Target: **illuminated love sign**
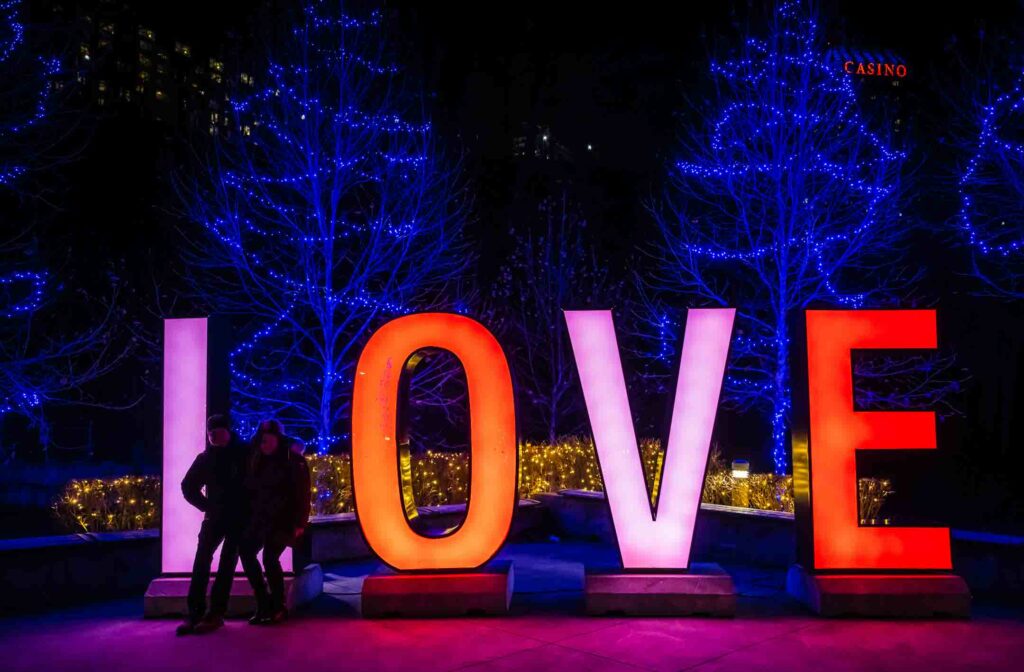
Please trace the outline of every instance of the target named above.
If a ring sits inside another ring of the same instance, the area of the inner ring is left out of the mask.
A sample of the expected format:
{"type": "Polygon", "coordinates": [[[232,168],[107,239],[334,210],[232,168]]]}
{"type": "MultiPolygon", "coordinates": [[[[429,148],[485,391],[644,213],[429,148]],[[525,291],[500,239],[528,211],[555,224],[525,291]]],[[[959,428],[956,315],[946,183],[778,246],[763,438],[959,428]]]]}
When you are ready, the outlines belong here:
{"type": "MultiPolygon", "coordinates": [[[[211,413],[227,411],[229,391],[227,359],[228,342],[226,325],[206,318],[185,318],[164,320],[163,423],[163,443],[161,505],[161,571],[165,574],[179,574],[192,572],[197,537],[205,515],[185,500],[180,485],[192,462],[206,448],[206,419],[211,413]]],[[[292,551],[287,549],[281,556],[282,567],[286,572],[292,569],[292,551]]],[[[219,548],[214,554],[213,563],[219,563],[219,548]]]]}
{"type": "Polygon", "coordinates": [[[854,407],[852,361],[853,349],[932,349],[936,347],[936,314],[934,310],[866,310],[858,311],[808,310],[805,314],[806,356],[806,389],[795,386],[793,444],[794,480],[802,563],[815,570],[951,570],[950,529],[941,527],[872,527],[859,525],[856,456],[858,450],[936,449],[936,419],[933,411],[907,412],[856,411],[854,407]]]}
{"type": "Polygon", "coordinates": [[[407,570],[470,569],[482,565],[497,552],[507,536],[517,500],[517,451],[513,390],[507,360],[498,342],[483,325],[467,317],[451,314],[429,313],[403,316],[386,324],[371,337],[357,363],[353,401],[352,460],[354,498],[359,522],[368,545],[392,568],[407,570]],[[400,380],[408,362],[426,348],[441,348],[454,354],[462,364],[466,375],[469,403],[471,447],[470,489],[465,522],[453,533],[443,537],[426,537],[410,529],[398,471],[398,413],[400,380]]]}
{"type": "Polygon", "coordinates": [[[646,485],[615,334],[611,311],[565,311],[566,319],[593,432],[600,467],[622,561],[625,569],[687,569],[692,539],[735,314],[735,309],[690,309],[688,315],[658,500],[653,508],[646,485]]]}
{"type": "MultiPolygon", "coordinates": [[[[398,570],[460,570],[480,567],[495,555],[508,535],[517,499],[517,444],[512,380],[505,354],[494,336],[481,324],[462,315],[427,313],[403,316],[384,325],[369,339],[358,361],[353,392],[352,461],[355,507],[366,542],[385,563],[398,570]],[[409,526],[415,507],[408,507],[398,461],[407,444],[400,423],[404,386],[425,349],[446,349],[460,360],[468,385],[471,448],[470,493],[465,521],[454,533],[426,537],[409,526]]],[[[794,367],[794,479],[801,558],[813,570],[950,570],[949,528],[859,526],[856,451],[936,448],[935,413],[856,411],[853,398],[852,350],[864,349],[936,348],[935,311],[811,310],[805,313],[806,361],[797,347],[794,367]]],[[[631,570],[686,570],[735,315],[735,309],[693,309],[688,312],[658,500],[653,506],[645,484],[611,311],[566,311],[565,317],[585,399],[623,566],[631,570]]],[[[163,545],[164,572],[188,572],[201,514],[185,504],[177,485],[194,456],[204,448],[208,359],[207,320],[169,320],[165,322],[163,545]]]]}

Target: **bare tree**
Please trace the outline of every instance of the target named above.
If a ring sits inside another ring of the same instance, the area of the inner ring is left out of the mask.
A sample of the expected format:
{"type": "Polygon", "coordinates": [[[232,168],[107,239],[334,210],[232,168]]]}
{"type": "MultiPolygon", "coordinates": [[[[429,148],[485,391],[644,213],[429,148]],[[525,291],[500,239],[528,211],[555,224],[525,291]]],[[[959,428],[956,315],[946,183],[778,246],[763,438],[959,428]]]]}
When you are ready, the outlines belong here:
{"type": "Polygon", "coordinates": [[[585,218],[564,187],[560,193],[542,198],[537,207],[537,221],[514,230],[516,245],[501,271],[495,294],[500,331],[511,347],[514,370],[527,427],[552,443],[557,437],[586,431],[588,426],[562,310],[590,306],[607,309],[618,295],[618,286],[609,278],[608,269],[597,260],[585,218]]]}
{"type": "Polygon", "coordinates": [[[9,414],[24,417],[38,430],[44,456],[50,444],[50,428],[46,412],[56,405],[81,404],[120,407],[116,401],[91,395],[89,385],[117,367],[131,349],[131,341],[118,335],[117,328],[122,316],[116,304],[118,281],[111,277],[111,297],[100,302],[83,290],[72,293],[63,286],[70,270],[64,265],[48,265],[42,260],[44,247],[38,220],[47,208],[53,209],[56,180],[53,169],[74,159],[80,146],[76,111],[66,105],[69,79],[59,58],[38,55],[28,40],[29,28],[23,23],[20,1],[0,2],[0,90],[4,103],[0,119],[0,193],[6,214],[0,239],[3,268],[0,272],[0,418],[9,414]]]}
{"type": "Polygon", "coordinates": [[[210,310],[235,316],[242,340],[231,356],[236,408],[243,420],[279,416],[323,452],[346,441],[353,370],[364,340],[384,321],[405,313],[446,307],[444,298],[467,264],[461,233],[469,203],[457,168],[445,160],[423,111],[421,98],[404,85],[378,11],[362,17],[347,13],[343,1],[308,1],[283,43],[273,48],[260,87],[230,102],[228,128],[212,126],[211,146],[194,171],[181,177],[180,186],[189,219],[199,227],[189,230],[188,268],[194,287],[210,310]]]}
{"type": "MultiPolygon", "coordinates": [[[[736,306],[739,312],[724,394],[733,404],[765,414],[771,425],[771,455],[778,474],[788,470],[787,437],[790,409],[789,361],[792,355],[789,322],[800,310],[815,304],[854,307],[889,304],[907,291],[917,274],[907,271],[904,258],[908,225],[900,210],[905,155],[870,127],[862,115],[852,81],[826,57],[816,22],[796,2],[787,2],[772,16],[766,36],[748,39],[733,57],[711,65],[717,88],[704,123],[682,147],[663,198],[650,206],[664,241],[655,253],[660,273],[643,279],[643,290],[667,305],[680,295],[704,304],[736,306]]],[[[671,310],[653,310],[654,330],[672,345],[681,330],[671,310]]],[[[671,357],[673,347],[651,348],[652,357],[671,357]]]]}

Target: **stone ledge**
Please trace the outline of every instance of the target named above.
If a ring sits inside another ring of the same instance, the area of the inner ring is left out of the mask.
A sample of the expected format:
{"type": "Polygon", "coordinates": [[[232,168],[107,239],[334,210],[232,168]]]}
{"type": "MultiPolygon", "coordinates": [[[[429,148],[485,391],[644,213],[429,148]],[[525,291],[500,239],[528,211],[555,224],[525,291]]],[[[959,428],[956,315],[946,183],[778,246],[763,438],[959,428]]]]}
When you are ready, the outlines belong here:
{"type": "Polygon", "coordinates": [[[368,576],[363,583],[361,598],[361,612],[364,618],[398,617],[426,617],[480,615],[502,615],[508,612],[514,585],[514,571],[512,563],[500,563],[473,572],[445,573],[400,574],[387,569],[368,576]]]}
{"type": "Polygon", "coordinates": [[[587,573],[584,587],[586,612],[591,615],[666,616],[702,615],[731,617],[735,614],[737,598],[733,579],[716,564],[694,564],[688,573],[587,573]]]}
{"type": "MultiPolygon", "coordinates": [[[[153,618],[177,616],[182,618],[187,612],[187,597],[190,581],[189,576],[162,576],[153,580],[146,591],[144,599],[144,617],[153,618]]],[[[305,567],[299,574],[285,576],[286,606],[291,610],[310,602],[322,593],[323,583],[323,573],[320,565],[312,564],[305,567]]],[[[255,611],[256,603],[252,588],[243,576],[236,576],[233,582],[226,617],[247,617],[255,611]]]]}
{"type": "Polygon", "coordinates": [[[970,615],[971,595],[962,577],[950,574],[814,574],[795,564],[789,570],[786,581],[788,594],[815,613],[825,617],[849,616],[895,618],[932,618],[939,616],[966,618],[970,615]]]}

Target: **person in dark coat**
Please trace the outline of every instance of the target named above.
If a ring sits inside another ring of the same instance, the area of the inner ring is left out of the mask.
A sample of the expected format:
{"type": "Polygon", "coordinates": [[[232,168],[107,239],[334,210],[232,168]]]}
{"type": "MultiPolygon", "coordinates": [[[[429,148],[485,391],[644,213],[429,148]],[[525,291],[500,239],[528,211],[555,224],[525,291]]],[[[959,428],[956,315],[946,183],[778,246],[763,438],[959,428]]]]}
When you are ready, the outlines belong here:
{"type": "Polygon", "coordinates": [[[312,484],[312,476],[305,456],[306,445],[300,437],[292,436],[287,439],[287,443],[295,456],[292,460],[298,460],[295,487],[295,505],[300,509],[297,517],[302,519],[303,526],[301,530],[296,530],[295,540],[292,544],[292,563],[300,570],[309,563],[311,547],[309,540],[305,536],[305,532],[309,525],[309,515],[312,505],[310,499],[312,484]]]}
{"type": "Polygon", "coordinates": [[[280,622],[287,616],[284,587],[284,578],[280,557],[286,548],[293,545],[302,534],[308,522],[310,506],[310,483],[308,466],[304,457],[290,449],[294,440],[286,437],[279,422],[272,420],[262,422],[254,441],[255,449],[250,460],[246,483],[251,513],[240,547],[242,563],[257,600],[257,610],[249,622],[253,624],[268,624],[280,622]],[[256,555],[263,549],[263,567],[261,568],[256,555]]]}
{"type": "Polygon", "coordinates": [[[222,627],[239,554],[239,543],[247,522],[248,512],[248,500],[245,485],[246,468],[249,461],[250,449],[231,429],[230,420],[227,415],[212,415],[207,422],[207,445],[205,450],[196,457],[181,483],[182,492],[186,501],[204,513],[204,519],[200,530],[187,601],[188,617],[177,629],[177,634],[203,634],[222,627]],[[214,583],[211,590],[209,611],[206,611],[206,594],[214,551],[222,544],[220,559],[214,583]]]}

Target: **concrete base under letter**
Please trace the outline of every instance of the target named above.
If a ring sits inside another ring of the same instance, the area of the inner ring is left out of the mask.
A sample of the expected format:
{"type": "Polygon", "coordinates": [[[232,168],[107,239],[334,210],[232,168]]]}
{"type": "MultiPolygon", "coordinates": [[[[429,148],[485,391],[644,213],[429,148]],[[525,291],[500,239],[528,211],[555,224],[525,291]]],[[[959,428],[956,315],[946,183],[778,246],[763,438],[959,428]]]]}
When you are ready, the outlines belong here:
{"type": "Polygon", "coordinates": [[[425,617],[483,615],[500,615],[508,612],[514,584],[513,564],[508,563],[471,572],[459,573],[406,574],[384,571],[366,577],[362,588],[361,611],[365,618],[398,617],[425,617]]]}
{"type": "Polygon", "coordinates": [[[879,575],[865,574],[843,575],[816,574],[806,571],[801,565],[792,565],[787,576],[787,592],[815,613],[822,616],[847,616],[909,618],[929,618],[937,616],[964,618],[969,617],[971,596],[964,579],[952,574],[893,574],[879,575]]]}
{"type": "MultiPolygon", "coordinates": [[[[187,597],[190,581],[188,576],[157,577],[150,584],[144,596],[144,616],[150,618],[176,616],[185,616],[187,612],[187,597]]],[[[321,594],[323,585],[323,573],[319,564],[310,564],[294,576],[286,576],[285,581],[287,608],[293,609],[311,601],[321,594]]],[[[256,606],[254,594],[245,576],[235,576],[228,605],[227,617],[249,617],[255,610],[256,606]]]]}
{"type": "Polygon", "coordinates": [[[736,608],[736,592],[732,577],[715,564],[694,564],[687,573],[674,574],[652,573],[587,573],[585,584],[585,596],[586,612],[591,615],[669,616],[693,615],[734,616],[736,608]]]}

